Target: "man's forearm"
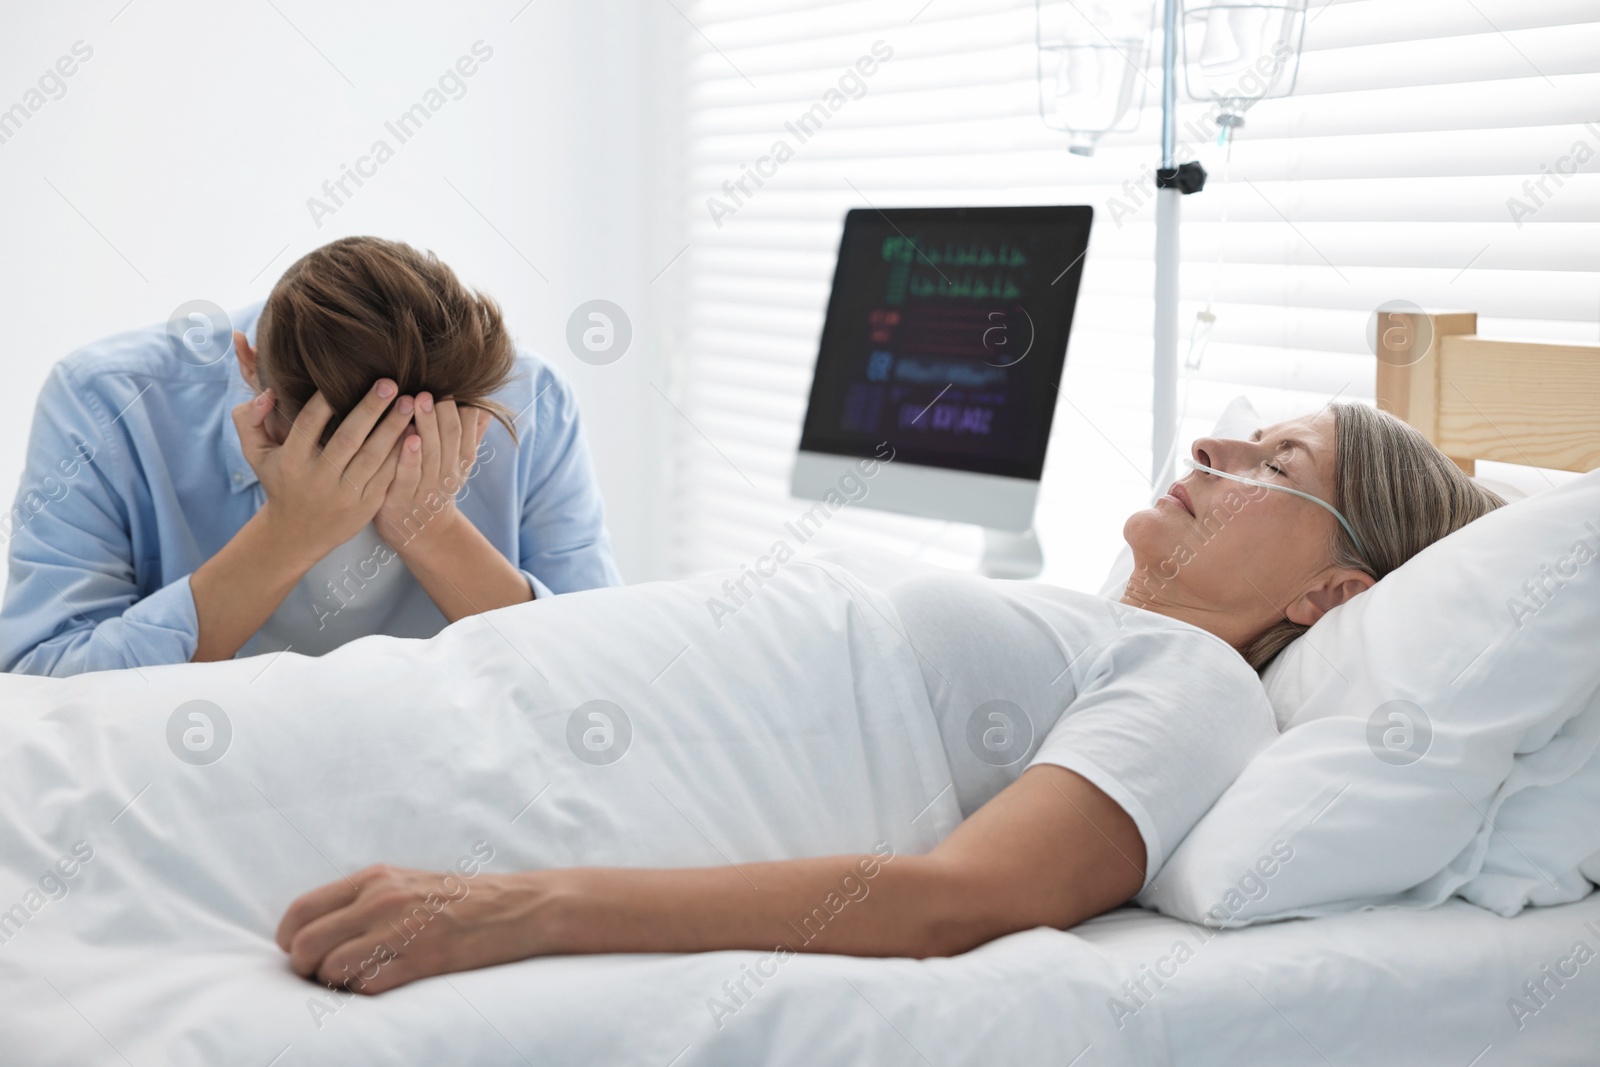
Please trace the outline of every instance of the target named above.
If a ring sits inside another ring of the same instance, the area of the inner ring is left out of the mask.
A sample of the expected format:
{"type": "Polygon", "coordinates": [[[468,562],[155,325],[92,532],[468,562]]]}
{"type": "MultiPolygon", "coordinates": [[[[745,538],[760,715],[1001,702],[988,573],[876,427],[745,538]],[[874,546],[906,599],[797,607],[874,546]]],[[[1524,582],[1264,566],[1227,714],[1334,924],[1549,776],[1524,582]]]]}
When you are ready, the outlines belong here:
{"type": "Polygon", "coordinates": [[[272,527],[269,509],[263,506],[224,547],[192,573],[189,580],[199,626],[198,642],[192,662],[230,659],[260,629],[315,561],[290,538],[277,534],[272,527]]]}
{"type": "Polygon", "coordinates": [[[464,515],[454,511],[418,525],[416,531],[379,530],[450,623],[474,614],[531,600],[534,596],[526,578],[464,515]]]}
{"type": "Polygon", "coordinates": [[[958,953],[1002,932],[982,900],[964,892],[947,865],[928,855],[896,855],[885,846],[879,853],[696,869],[581,868],[507,875],[526,901],[514,935],[519,955],[785,949],[850,955],[922,957],[958,953]]]}

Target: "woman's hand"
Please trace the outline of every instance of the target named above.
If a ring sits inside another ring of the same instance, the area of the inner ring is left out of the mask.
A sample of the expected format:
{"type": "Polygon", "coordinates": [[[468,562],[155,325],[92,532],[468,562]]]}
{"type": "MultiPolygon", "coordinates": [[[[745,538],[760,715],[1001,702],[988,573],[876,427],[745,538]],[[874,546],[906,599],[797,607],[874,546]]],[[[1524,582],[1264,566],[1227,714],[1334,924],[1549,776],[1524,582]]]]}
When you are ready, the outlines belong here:
{"type": "Polygon", "coordinates": [[[378,993],[421,978],[513,961],[539,953],[527,934],[536,925],[529,920],[541,895],[530,875],[478,874],[473,878],[380,865],[363,870],[349,879],[325,885],[297,899],[286,912],[275,935],[278,945],[289,954],[292,969],[301,976],[360,993],[378,993]]]}
{"type": "Polygon", "coordinates": [[[267,498],[264,509],[277,536],[301,551],[308,566],[359,532],[378,512],[400,465],[400,439],[412,415],[412,399],[404,396],[390,408],[397,387],[391,379],[380,379],[338,426],[324,448],[317,444],[334,411],[319,391],[298,414],[281,446],[269,435],[265,423],[276,400],[270,389],[232,410],[245,458],[260,479],[267,498]]]}
{"type": "Polygon", "coordinates": [[[484,409],[458,406],[453,399],[435,402],[430,392],[418,393],[411,427],[400,442],[398,467],[376,517],[377,533],[403,557],[408,546],[423,534],[448,529],[457,520],[456,497],[465,484],[491,417],[484,409]]]}
{"type": "Polygon", "coordinates": [[[1131,816],[1093,783],[1062,766],[1038,765],[1027,770],[926,854],[899,855],[884,841],[867,853],[703,868],[567,868],[465,878],[380,866],[309,892],[290,905],[276,936],[298,974],[372,994],[427,976],[546,955],[589,953],[688,952],[738,949],[779,953],[779,961],[796,952],[921,958],[959,954],[1005,934],[1041,926],[1065,929],[1129,900],[1143,884],[1147,857],[1142,836],[1131,816]]]}

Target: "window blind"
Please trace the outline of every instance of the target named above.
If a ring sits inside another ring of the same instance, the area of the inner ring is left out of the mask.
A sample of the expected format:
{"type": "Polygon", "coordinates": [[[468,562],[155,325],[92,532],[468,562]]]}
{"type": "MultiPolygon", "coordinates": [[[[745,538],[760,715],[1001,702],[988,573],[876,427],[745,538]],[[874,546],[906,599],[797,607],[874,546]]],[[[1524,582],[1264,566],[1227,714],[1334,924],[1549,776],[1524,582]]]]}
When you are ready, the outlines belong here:
{"type": "MultiPolygon", "coordinates": [[[[671,447],[671,564],[679,573],[738,564],[765,552],[803,505],[786,494],[844,214],[850,207],[1086,203],[1097,211],[1035,520],[1053,582],[1094,590],[1120,544],[1121,519],[1148,499],[1154,216],[1151,170],[1158,159],[1160,68],[1152,66],[1138,129],[1104,138],[1093,158],[1069,155],[1066,137],[1039,119],[1033,0],[674,1],[684,18],[682,206],[689,243],[675,335],[682,340],[667,392],[680,413],[671,447]],[[845,77],[874,50],[890,53],[869,76],[845,77]],[[809,127],[794,124],[821,102],[828,114],[809,127]],[[840,89],[844,103],[827,111],[828,92],[840,89]]],[[[1199,366],[1180,386],[1180,443],[1204,431],[1232,396],[1248,392],[1268,420],[1309,412],[1334,397],[1372,400],[1374,365],[1365,326],[1383,302],[1477,311],[1483,335],[1600,341],[1600,9],[1590,0],[1313,0],[1295,93],[1255,105],[1231,146],[1218,146],[1204,105],[1179,94],[1179,139],[1211,174],[1205,191],[1183,198],[1180,360],[1197,312],[1209,304],[1217,318],[1199,366]]],[[[850,507],[831,519],[816,544],[872,543],[954,566],[969,565],[982,547],[977,529],[850,507]]]]}

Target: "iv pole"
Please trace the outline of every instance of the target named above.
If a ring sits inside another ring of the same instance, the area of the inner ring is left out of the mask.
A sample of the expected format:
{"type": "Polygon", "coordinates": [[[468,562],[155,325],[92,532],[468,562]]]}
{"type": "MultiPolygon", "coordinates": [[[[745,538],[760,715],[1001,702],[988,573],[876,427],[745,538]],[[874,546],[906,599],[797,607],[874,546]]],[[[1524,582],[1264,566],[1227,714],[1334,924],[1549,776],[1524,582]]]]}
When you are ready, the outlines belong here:
{"type": "MultiPolygon", "coordinates": [[[[1155,177],[1156,231],[1153,306],[1151,470],[1151,489],[1160,489],[1172,472],[1178,429],[1178,305],[1179,301],[1181,196],[1203,190],[1207,173],[1197,161],[1178,163],[1176,137],[1179,34],[1185,0],[1159,0],[1162,34],[1161,161],[1155,177]]],[[[1261,8],[1293,21],[1279,25],[1277,42],[1269,51],[1275,62],[1270,72],[1256,62],[1230,94],[1206,96],[1225,105],[1216,120],[1229,137],[1243,123],[1242,112],[1254,100],[1266,98],[1276,86],[1283,62],[1292,56],[1296,75],[1305,29],[1304,14],[1308,0],[1232,0],[1226,3],[1201,3],[1198,10],[1214,15],[1218,9],[1261,8]],[[1260,92],[1240,93],[1245,78],[1255,79],[1260,92]],[[1299,38],[1291,45],[1289,35],[1299,38]]],[[[1093,154],[1095,138],[1109,130],[1092,125],[1075,133],[1080,136],[1068,150],[1086,156],[1093,154]]],[[[1137,59],[1122,55],[1132,71],[1148,83],[1144,68],[1144,50],[1137,59]]],[[[1042,58],[1046,33],[1043,0],[1038,0],[1040,53],[1042,58]]],[[[1074,131],[1070,118],[1058,126],[1046,113],[1045,123],[1055,129],[1074,131]]],[[[1084,21],[1090,20],[1071,0],[1060,0],[1084,21]]],[[[1115,48],[1102,28],[1089,24],[1101,40],[1115,48]]],[[[1041,57],[1041,114],[1045,112],[1043,66],[1041,57]]],[[[1120,129],[1120,110],[1110,128],[1120,129]]],[[[1293,75],[1288,88],[1281,96],[1293,91],[1293,75]]]]}
{"type": "Polygon", "coordinates": [[[1161,165],[1156,176],[1156,228],[1152,382],[1151,483],[1156,489],[1166,473],[1177,434],[1178,332],[1181,196],[1202,190],[1206,175],[1199,162],[1175,163],[1176,100],[1177,96],[1176,64],[1179,0],[1163,0],[1162,108],[1161,165]]]}
{"type": "MultiPolygon", "coordinates": [[[[1177,434],[1179,255],[1178,229],[1181,221],[1181,196],[1202,190],[1207,176],[1199,162],[1176,163],[1177,44],[1180,0],[1162,0],[1163,52],[1161,163],[1156,175],[1156,230],[1152,376],[1152,432],[1151,485],[1159,485],[1171,460],[1177,434]]],[[[1044,562],[1035,531],[1031,528],[1019,534],[987,528],[980,570],[990,577],[1026,578],[1038,575],[1044,562]]]]}

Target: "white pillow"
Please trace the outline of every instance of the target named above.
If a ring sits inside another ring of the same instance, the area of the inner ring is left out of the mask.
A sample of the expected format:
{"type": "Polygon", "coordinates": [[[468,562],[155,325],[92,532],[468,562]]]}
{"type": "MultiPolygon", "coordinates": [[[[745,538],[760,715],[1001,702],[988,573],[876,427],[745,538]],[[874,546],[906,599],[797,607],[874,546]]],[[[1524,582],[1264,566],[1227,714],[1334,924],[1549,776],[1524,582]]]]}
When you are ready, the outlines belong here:
{"type": "Polygon", "coordinates": [[[1370,590],[1329,613],[1288,650],[1268,680],[1268,692],[1292,727],[1253,760],[1182,843],[1139,901],[1168,913],[1217,927],[1384,905],[1432,906],[1460,888],[1482,869],[1501,804],[1522,789],[1562,782],[1590,760],[1600,739],[1600,655],[1600,470],[1491,513],[1421,552],[1370,590]],[[1550,596],[1532,593],[1545,580],[1550,596]]]}
{"type": "MultiPolygon", "coordinates": [[[[1585,765],[1564,779],[1541,783],[1537,756],[1517,756],[1517,770],[1508,781],[1478,872],[1456,889],[1456,895],[1509,918],[1529,906],[1548,906],[1574,902],[1587,896],[1600,880],[1600,750],[1585,765]]],[[[1281,729],[1306,721],[1306,688],[1308,681],[1302,668],[1322,651],[1296,645],[1287,650],[1268,667],[1263,677],[1281,729]]],[[[1508,482],[1479,477],[1472,479],[1513,503],[1529,498],[1529,492],[1508,482]]],[[[1600,728],[1600,713],[1581,713],[1568,727],[1600,728]]],[[[1595,742],[1575,739],[1580,749],[1593,747],[1595,742]]]]}
{"type": "MultiPolygon", "coordinates": [[[[1576,742],[1594,752],[1585,764],[1569,776],[1548,782],[1539,782],[1541,759],[1556,745],[1526,756],[1519,756],[1507,791],[1520,781],[1524,786],[1507,797],[1496,816],[1481,868],[1455,892],[1473,903],[1509,917],[1530,905],[1545,906],[1575,902],[1593,891],[1592,881],[1600,881],[1600,752],[1592,738],[1576,742]]],[[[1567,731],[1600,730],[1600,697],[1598,693],[1589,710],[1568,723],[1567,731]]]]}

